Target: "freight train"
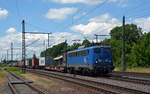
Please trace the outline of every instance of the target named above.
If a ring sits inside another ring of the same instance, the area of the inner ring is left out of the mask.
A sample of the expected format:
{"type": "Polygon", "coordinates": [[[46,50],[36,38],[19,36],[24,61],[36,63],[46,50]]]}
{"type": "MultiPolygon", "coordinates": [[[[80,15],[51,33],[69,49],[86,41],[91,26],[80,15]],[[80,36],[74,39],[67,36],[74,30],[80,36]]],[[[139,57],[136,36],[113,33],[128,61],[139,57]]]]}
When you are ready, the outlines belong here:
{"type": "MultiPolygon", "coordinates": [[[[71,51],[68,51],[61,56],[53,59],[54,58],[48,57],[42,57],[38,60],[39,59],[33,59],[27,62],[33,62],[29,64],[29,63],[26,64],[26,67],[31,68],[37,68],[49,70],[55,70],[64,72],[73,73],[80,73],[84,74],[88,73],[95,74],[106,74],[112,72],[112,71],[114,68],[112,60],[112,51],[110,46],[88,46],[90,47],[85,47],[79,48],[75,50],[71,51]]],[[[20,67],[24,64],[20,64],[20,61],[19,63],[18,63],[20,67]]]]}

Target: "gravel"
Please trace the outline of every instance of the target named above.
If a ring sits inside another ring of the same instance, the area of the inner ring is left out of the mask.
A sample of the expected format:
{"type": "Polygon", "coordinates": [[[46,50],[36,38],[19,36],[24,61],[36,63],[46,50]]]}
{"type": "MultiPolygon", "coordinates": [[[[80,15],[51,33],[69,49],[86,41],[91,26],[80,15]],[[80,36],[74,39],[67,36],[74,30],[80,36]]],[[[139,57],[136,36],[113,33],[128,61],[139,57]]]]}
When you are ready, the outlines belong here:
{"type": "MultiPolygon", "coordinates": [[[[20,94],[37,94],[39,93],[35,91],[31,89],[31,88],[24,84],[13,84],[13,86],[18,90],[16,91],[20,94]]],[[[9,81],[22,81],[18,79],[17,79],[10,74],[8,73],[6,73],[7,77],[8,77],[9,81]]]]}
{"type": "Polygon", "coordinates": [[[5,94],[12,94],[12,93],[8,85],[8,80],[7,79],[1,83],[0,86],[0,92],[1,90],[0,94],[1,94],[2,91],[2,94],[4,93],[5,94]]]}
{"type": "Polygon", "coordinates": [[[146,80],[150,80],[150,74],[148,73],[141,73],[127,72],[113,72],[111,73],[112,75],[123,76],[128,77],[141,79],[146,80]]]}
{"type": "MultiPolygon", "coordinates": [[[[93,81],[104,83],[118,86],[132,89],[141,91],[150,93],[150,86],[148,85],[142,85],[141,83],[141,85],[133,83],[121,81],[114,80],[108,79],[97,77],[82,76],[78,75],[64,73],[60,73],[58,71],[57,74],[69,76],[73,77],[80,78],[93,81]]],[[[49,72],[55,73],[57,72],[48,71],[43,71],[48,73],[49,72]]],[[[42,71],[44,70],[39,70],[42,71]]]]}

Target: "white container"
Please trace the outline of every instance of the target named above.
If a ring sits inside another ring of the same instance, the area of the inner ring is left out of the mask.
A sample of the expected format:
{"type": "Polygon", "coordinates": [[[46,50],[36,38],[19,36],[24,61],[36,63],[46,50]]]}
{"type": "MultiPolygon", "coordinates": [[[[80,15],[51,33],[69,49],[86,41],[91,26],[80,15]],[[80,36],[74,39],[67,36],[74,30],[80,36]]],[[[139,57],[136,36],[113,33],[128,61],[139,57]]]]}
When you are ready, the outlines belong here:
{"type": "Polygon", "coordinates": [[[47,58],[43,57],[40,57],[39,62],[39,66],[48,66],[53,64],[53,58],[51,57],[45,57],[47,58]]]}

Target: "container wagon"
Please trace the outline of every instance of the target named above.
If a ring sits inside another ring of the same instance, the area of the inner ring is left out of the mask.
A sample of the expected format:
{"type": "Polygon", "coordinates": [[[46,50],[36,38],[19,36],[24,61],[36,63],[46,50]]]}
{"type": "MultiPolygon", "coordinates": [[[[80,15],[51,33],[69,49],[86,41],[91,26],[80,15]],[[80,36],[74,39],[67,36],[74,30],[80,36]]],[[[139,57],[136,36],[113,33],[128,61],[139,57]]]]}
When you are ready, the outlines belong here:
{"type": "Polygon", "coordinates": [[[39,64],[39,59],[34,59],[33,57],[32,62],[32,67],[33,69],[38,68],[39,64]]]}
{"type": "Polygon", "coordinates": [[[32,68],[32,60],[28,59],[27,59],[25,64],[27,68],[32,68]]]}
{"type": "Polygon", "coordinates": [[[42,69],[45,67],[53,65],[53,58],[49,56],[47,57],[40,57],[39,62],[39,68],[42,69]]]}
{"type": "Polygon", "coordinates": [[[17,66],[21,68],[23,66],[23,62],[21,61],[19,61],[17,65],[19,65],[17,66]]]}

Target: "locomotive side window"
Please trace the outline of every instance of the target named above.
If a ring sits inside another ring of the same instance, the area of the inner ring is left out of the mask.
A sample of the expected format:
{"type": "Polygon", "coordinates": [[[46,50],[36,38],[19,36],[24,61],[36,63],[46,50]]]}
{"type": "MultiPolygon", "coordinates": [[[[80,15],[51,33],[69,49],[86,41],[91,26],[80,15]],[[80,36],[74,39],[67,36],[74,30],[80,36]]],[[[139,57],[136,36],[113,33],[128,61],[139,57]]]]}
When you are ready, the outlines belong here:
{"type": "Polygon", "coordinates": [[[86,56],[87,53],[86,50],[82,50],[84,51],[81,51],[69,53],[69,57],[82,56],[86,56]]]}
{"type": "Polygon", "coordinates": [[[86,56],[86,50],[83,50],[82,52],[82,56],[86,56]]]}
{"type": "Polygon", "coordinates": [[[95,48],[94,51],[94,53],[101,53],[101,49],[99,48],[95,48]]]}
{"type": "Polygon", "coordinates": [[[86,50],[82,50],[84,51],[79,51],[79,56],[86,56],[86,50]]]}
{"type": "Polygon", "coordinates": [[[74,53],[69,53],[69,57],[73,57],[76,56],[76,52],[72,52],[74,53]]]}
{"type": "Polygon", "coordinates": [[[104,53],[111,53],[111,49],[109,48],[104,48],[104,53]]]}

